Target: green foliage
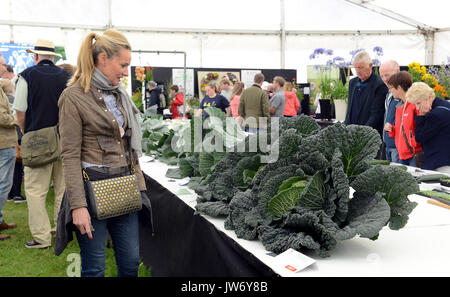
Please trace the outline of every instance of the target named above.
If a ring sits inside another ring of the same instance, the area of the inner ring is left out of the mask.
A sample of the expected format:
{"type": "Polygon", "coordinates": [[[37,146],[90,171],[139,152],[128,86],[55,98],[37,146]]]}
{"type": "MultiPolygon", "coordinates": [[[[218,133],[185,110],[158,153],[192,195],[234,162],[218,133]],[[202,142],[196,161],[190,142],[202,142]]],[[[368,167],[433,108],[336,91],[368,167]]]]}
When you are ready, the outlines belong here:
{"type": "Polygon", "coordinates": [[[319,171],[311,178],[302,194],[300,195],[299,200],[299,206],[300,206],[306,209],[316,210],[323,209],[324,202],[326,198],[325,195],[325,188],[321,172],[319,171]]]}
{"type": "Polygon", "coordinates": [[[132,94],[131,98],[137,109],[142,110],[143,103],[142,102],[142,93],[140,91],[136,91],[136,92],[132,94]]]}
{"type": "MultiPolygon", "coordinates": [[[[381,166],[374,159],[382,142],[377,131],[368,126],[346,125],[339,123],[321,130],[314,120],[307,116],[301,116],[280,119],[280,134],[278,139],[273,139],[279,146],[279,159],[270,164],[261,164],[261,158],[266,152],[223,153],[211,152],[174,154],[166,145],[180,130],[165,129],[158,118],[143,122],[148,150],[158,152],[158,158],[176,159],[178,169],[168,172],[171,176],[181,178],[187,176],[191,178],[190,184],[198,195],[196,210],[207,215],[226,217],[225,228],[234,231],[238,237],[250,240],[259,239],[268,250],[279,253],[291,248],[298,250],[312,250],[322,257],[329,256],[339,240],[345,240],[358,236],[375,240],[383,226],[389,225],[392,230],[401,229],[406,225],[409,215],[416,205],[406,197],[419,190],[417,181],[406,171],[398,166],[381,166]],[[356,192],[350,198],[350,186],[356,192]]],[[[239,141],[245,141],[246,148],[249,143],[249,137],[241,138],[240,134],[228,134],[222,121],[208,120],[206,134],[213,132],[229,137],[231,141],[224,141],[224,148],[235,148],[239,141]]],[[[224,119],[225,115],[219,109],[211,108],[207,110],[210,118],[224,119]]],[[[192,129],[192,125],[182,129],[192,129]]],[[[271,140],[273,134],[266,137],[271,140]]]]}
{"type": "MultiPolygon", "coordinates": [[[[418,185],[414,178],[406,171],[396,166],[371,165],[382,141],[376,131],[368,126],[346,126],[338,123],[308,136],[298,139],[299,149],[292,150],[290,156],[286,156],[258,170],[250,187],[244,192],[236,191],[229,203],[229,212],[225,225],[227,229],[234,230],[238,237],[249,239],[259,238],[266,249],[279,254],[289,248],[300,250],[315,250],[320,257],[329,256],[339,240],[345,240],[358,236],[375,240],[383,227],[387,225],[394,230],[401,229],[407,223],[408,217],[416,204],[408,200],[407,196],[417,191],[418,185]],[[350,185],[355,191],[351,200],[350,194],[350,185]]],[[[285,136],[293,137],[290,131],[285,136]]]]}
{"type": "Polygon", "coordinates": [[[287,189],[288,189],[296,184],[298,185],[297,182],[304,180],[305,180],[305,177],[303,176],[294,176],[284,181],[283,182],[280,187],[279,186],[278,193],[279,193],[287,189]]]}
{"type": "Polygon", "coordinates": [[[417,181],[420,182],[440,182],[441,178],[442,179],[448,178],[448,176],[444,174],[434,173],[430,174],[427,174],[417,177],[417,181]]]}
{"type": "Polygon", "coordinates": [[[307,182],[306,180],[300,180],[291,184],[291,186],[286,189],[279,190],[278,194],[271,199],[269,203],[269,211],[275,216],[280,217],[284,214],[288,213],[292,207],[293,207],[297,204],[300,195],[306,186],[307,182]]]}
{"type": "Polygon", "coordinates": [[[227,205],[231,199],[238,191],[246,189],[251,183],[260,165],[260,157],[258,154],[244,153],[231,153],[226,155],[215,164],[214,170],[211,174],[212,180],[206,187],[196,190],[197,194],[199,194],[197,201],[196,209],[209,215],[213,215],[217,212],[214,206],[218,206],[222,211],[224,208],[223,202],[227,208],[227,205]]]}
{"type": "Polygon", "coordinates": [[[431,190],[427,191],[421,191],[417,194],[430,198],[439,202],[450,206],[450,194],[443,192],[442,192],[435,190],[431,190]]]}
{"type": "Polygon", "coordinates": [[[297,133],[304,137],[315,135],[319,130],[320,132],[320,127],[313,118],[303,114],[299,116],[289,117],[283,117],[279,119],[280,131],[281,133],[289,129],[295,129],[297,133]]]}
{"type": "Polygon", "coordinates": [[[343,84],[342,80],[338,79],[334,81],[334,87],[332,91],[332,95],[334,100],[339,99],[343,99],[346,103],[348,100],[349,87],[348,83],[343,84]]]}
{"type": "Polygon", "coordinates": [[[420,191],[420,193],[426,195],[424,196],[434,197],[438,197],[449,201],[450,203],[450,194],[444,193],[445,192],[429,191],[420,191]]]}
{"type": "Polygon", "coordinates": [[[351,184],[352,187],[355,191],[368,193],[373,195],[377,193],[377,192],[384,193],[384,198],[390,207],[391,211],[390,228],[396,230],[404,227],[408,220],[408,216],[418,203],[412,202],[408,199],[408,195],[416,193],[420,190],[416,181],[410,174],[395,166],[376,166],[359,175],[351,184]]]}
{"type": "Polygon", "coordinates": [[[325,99],[331,99],[331,97],[333,94],[333,87],[334,81],[331,77],[331,73],[330,71],[326,71],[321,73],[322,74],[320,80],[320,89],[322,94],[322,98],[325,99]]]}
{"type": "Polygon", "coordinates": [[[359,174],[370,168],[370,161],[374,159],[381,145],[381,138],[376,130],[368,126],[351,125],[345,126],[341,122],[322,130],[308,143],[312,145],[330,161],[336,147],[342,152],[342,162],[344,167],[344,171],[351,181],[359,174]]]}
{"type": "Polygon", "coordinates": [[[389,206],[382,196],[380,192],[373,194],[371,194],[356,192],[353,198],[348,202],[349,208],[346,227],[337,231],[336,238],[340,240],[350,239],[357,235],[366,238],[373,238],[377,236],[379,232],[386,224],[389,220],[390,216],[390,210],[389,206]]]}

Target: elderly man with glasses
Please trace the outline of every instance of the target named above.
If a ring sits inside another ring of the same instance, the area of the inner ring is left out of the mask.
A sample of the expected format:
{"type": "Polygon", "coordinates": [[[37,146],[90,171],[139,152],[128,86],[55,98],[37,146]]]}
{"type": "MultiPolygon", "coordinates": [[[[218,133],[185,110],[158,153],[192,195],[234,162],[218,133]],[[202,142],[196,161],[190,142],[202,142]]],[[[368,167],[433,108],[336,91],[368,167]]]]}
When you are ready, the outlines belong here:
{"type": "Polygon", "coordinates": [[[364,125],[369,126],[377,130],[381,136],[382,136],[385,107],[385,100],[388,89],[380,77],[381,76],[376,75],[372,69],[373,65],[372,61],[368,53],[363,50],[354,56],[353,64],[356,71],[357,76],[349,81],[349,89],[348,106],[345,123],[350,124],[364,125]]]}

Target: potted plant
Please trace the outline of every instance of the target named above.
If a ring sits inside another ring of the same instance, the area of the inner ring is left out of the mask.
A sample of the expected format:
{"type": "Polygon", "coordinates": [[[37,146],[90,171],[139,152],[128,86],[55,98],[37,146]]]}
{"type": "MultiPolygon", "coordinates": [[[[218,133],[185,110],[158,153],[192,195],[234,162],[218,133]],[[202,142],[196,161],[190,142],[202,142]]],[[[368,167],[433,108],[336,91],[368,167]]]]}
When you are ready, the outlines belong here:
{"type": "Polygon", "coordinates": [[[341,122],[345,121],[346,112],[347,110],[348,96],[349,88],[348,83],[343,84],[342,80],[339,79],[335,81],[334,88],[332,94],[335,107],[336,120],[341,122]]]}
{"type": "Polygon", "coordinates": [[[333,91],[333,80],[329,77],[329,73],[323,73],[323,76],[321,77],[320,84],[320,89],[322,97],[319,101],[320,106],[321,118],[324,119],[331,120],[331,107],[333,103],[333,99],[332,95],[333,91]]]}

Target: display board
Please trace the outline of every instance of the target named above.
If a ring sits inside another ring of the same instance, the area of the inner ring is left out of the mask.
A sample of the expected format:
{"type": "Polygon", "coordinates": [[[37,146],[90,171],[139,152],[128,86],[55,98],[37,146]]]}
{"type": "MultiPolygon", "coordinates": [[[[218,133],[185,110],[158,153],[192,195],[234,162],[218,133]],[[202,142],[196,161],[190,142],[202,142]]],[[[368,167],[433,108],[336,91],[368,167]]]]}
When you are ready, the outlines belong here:
{"type": "Polygon", "coordinates": [[[194,97],[194,69],[190,68],[186,70],[186,88],[184,85],[184,68],[176,68],[172,69],[172,84],[178,86],[181,92],[185,93],[185,97],[186,96],[194,97]]]}
{"type": "MultiPolygon", "coordinates": [[[[238,80],[244,81],[244,75],[248,76],[245,80],[253,82],[254,75],[256,70],[252,69],[224,68],[187,68],[189,69],[193,69],[193,82],[192,84],[194,89],[193,96],[197,98],[202,98],[200,88],[202,76],[198,75],[200,71],[203,75],[210,73],[215,72],[223,76],[229,73],[235,75],[238,80]]],[[[154,81],[158,83],[158,85],[164,85],[168,87],[173,84],[175,84],[175,80],[173,76],[173,69],[180,69],[176,71],[182,72],[183,68],[177,67],[153,67],[153,75],[154,81]]],[[[297,74],[297,70],[293,69],[260,69],[262,70],[257,70],[265,76],[265,81],[272,82],[273,78],[278,75],[283,77],[288,81],[292,81],[296,80],[297,74]]],[[[150,65],[137,65],[135,66],[131,66],[130,76],[132,93],[142,84],[136,80],[135,69],[138,66],[142,67],[150,65]]],[[[187,71],[187,85],[189,88],[190,81],[189,83],[190,75],[187,71]]],[[[182,80],[181,74],[176,80],[182,80]]]]}
{"type": "Polygon", "coordinates": [[[26,52],[27,49],[33,49],[33,45],[20,44],[10,43],[0,43],[0,52],[3,56],[5,62],[13,68],[15,75],[21,72],[27,68],[34,65],[34,60],[32,54],[26,52]]]}
{"type": "Polygon", "coordinates": [[[243,70],[241,71],[242,77],[242,82],[244,83],[245,87],[246,88],[247,88],[253,85],[254,81],[254,76],[259,73],[261,73],[261,70],[243,70]]]}
{"type": "Polygon", "coordinates": [[[198,90],[199,100],[202,100],[205,95],[205,88],[208,83],[215,83],[218,87],[220,83],[220,81],[224,78],[228,78],[231,82],[231,78],[234,78],[234,80],[240,80],[240,73],[237,71],[199,71],[197,72],[197,76],[198,90]]]}

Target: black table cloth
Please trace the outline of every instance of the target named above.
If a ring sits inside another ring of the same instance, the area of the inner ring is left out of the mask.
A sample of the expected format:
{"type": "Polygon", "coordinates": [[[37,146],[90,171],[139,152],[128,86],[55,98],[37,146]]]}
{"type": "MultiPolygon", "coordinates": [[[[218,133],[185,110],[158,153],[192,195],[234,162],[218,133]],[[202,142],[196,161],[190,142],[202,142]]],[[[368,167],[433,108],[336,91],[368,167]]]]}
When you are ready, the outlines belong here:
{"type": "Polygon", "coordinates": [[[144,174],[149,196],[152,204],[154,229],[155,233],[152,237],[152,229],[140,222],[140,252],[143,262],[150,270],[152,276],[175,277],[259,277],[277,276],[275,272],[217,228],[204,217],[198,214],[182,200],[149,176],[144,174]]]}

